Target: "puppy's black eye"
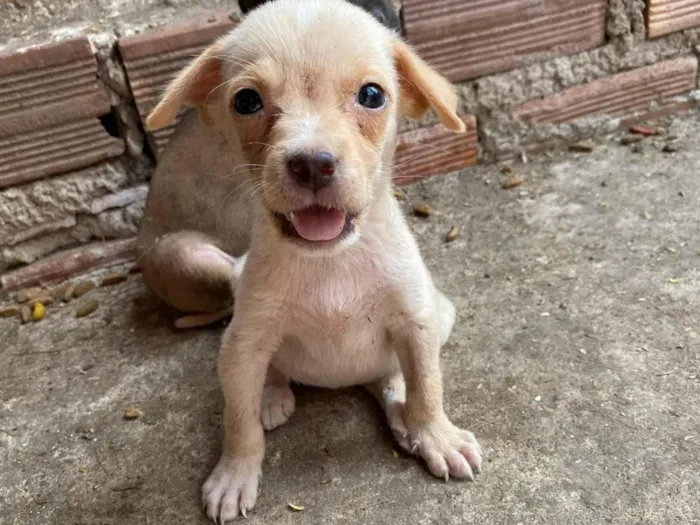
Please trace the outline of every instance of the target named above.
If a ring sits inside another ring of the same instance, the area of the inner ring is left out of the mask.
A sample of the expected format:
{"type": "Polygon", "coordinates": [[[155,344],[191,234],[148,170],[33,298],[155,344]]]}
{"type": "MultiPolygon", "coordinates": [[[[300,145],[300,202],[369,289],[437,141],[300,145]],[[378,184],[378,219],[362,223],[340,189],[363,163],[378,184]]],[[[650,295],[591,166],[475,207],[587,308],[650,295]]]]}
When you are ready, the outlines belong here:
{"type": "Polygon", "coordinates": [[[381,87],[375,84],[365,84],[360,90],[357,96],[358,102],[363,106],[370,109],[376,109],[382,107],[385,101],[385,95],[381,87]]]}
{"type": "Polygon", "coordinates": [[[259,93],[252,89],[247,88],[239,91],[234,95],[233,106],[236,112],[242,115],[248,115],[253,114],[259,111],[263,108],[263,102],[259,93]]]}

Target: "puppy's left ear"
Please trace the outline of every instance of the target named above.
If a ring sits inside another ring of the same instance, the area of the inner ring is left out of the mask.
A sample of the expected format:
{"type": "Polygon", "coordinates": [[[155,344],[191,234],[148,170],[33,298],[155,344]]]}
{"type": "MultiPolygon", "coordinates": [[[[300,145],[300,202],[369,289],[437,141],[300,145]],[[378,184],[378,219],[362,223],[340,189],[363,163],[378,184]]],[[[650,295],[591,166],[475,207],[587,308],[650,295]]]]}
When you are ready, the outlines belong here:
{"type": "Polygon", "coordinates": [[[146,128],[151,131],[163,128],[174,121],[182,105],[197,107],[200,117],[205,124],[211,124],[212,120],[208,110],[209,97],[212,93],[222,82],[222,68],[219,47],[215,44],[208,48],[170,83],[157,107],[151,112],[146,121],[146,128]]]}
{"type": "Polygon", "coordinates": [[[466,130],[465,125],[456,112],[459,100],[454,86],[446,79],[421,59],[409,46],[399,39],[394,39],[393,50],[395,65],[399,76],[400,88],[399,112],[415,119],[421,119],[430,108],[434,110],[442,123],[449,129],[460,134],[466,130]]]}

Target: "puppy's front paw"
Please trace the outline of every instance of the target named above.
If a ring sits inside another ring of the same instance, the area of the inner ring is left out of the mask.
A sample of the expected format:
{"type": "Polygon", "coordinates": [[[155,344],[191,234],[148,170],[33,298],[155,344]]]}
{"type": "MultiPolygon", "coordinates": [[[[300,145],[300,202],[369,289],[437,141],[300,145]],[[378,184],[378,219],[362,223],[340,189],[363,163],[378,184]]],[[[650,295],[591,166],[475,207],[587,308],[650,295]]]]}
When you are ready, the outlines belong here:
{"type": "Polygon", "coordinates": [[[482,457],[482,450],[473,433],[459,428],[454,425],[445,417],[433,423],[417,428],[408,428],[403,435],[398,436],[399,444],[411,453],[423,458],[432,474],[447,481],[450,476],[474,480],[474,472],[481,473],[482,457]]]}
{"type": "Polygon", "coordinates": [[[287,383],[280,385],[266,385],[262,394],[261,411],[261,422],[265,431],[270,431],[287,422],[295,410],[295,395],[287,383]]]}
{"type": "Polygon", "coordinates": [[[261,469],[262,457],[232,458],[222,456],[217,465],[203,486],[202,491],[202,502],[210,519],[222,524],[237,517],[239,513],[246,517],[247,512],[253,508],[256,502],[258,486],[261,475],[261,469]]]}

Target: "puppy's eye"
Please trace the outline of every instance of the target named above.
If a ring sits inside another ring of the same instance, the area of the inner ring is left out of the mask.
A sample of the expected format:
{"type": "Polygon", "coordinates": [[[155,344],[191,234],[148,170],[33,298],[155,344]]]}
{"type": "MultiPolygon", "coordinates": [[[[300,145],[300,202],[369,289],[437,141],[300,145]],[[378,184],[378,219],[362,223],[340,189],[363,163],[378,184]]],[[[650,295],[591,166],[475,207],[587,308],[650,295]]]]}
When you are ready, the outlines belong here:
{"type": "Polygon", "coordinates": [[[359,90],[357,97],[358,102],[363,106],[370,109],[376,109],[382,107],[385,101],[385,95],[381,87],[376,84],[366,84],[359,90]]]}
{"type": "Polygon", "coordinates": [[[263,108],[263,102],[259,93],[252,89],[247,88],[239,91],[234,95],[233,106],[236,112],[242,115],[248,115],[253,114],[259,111],[263,108]]]}

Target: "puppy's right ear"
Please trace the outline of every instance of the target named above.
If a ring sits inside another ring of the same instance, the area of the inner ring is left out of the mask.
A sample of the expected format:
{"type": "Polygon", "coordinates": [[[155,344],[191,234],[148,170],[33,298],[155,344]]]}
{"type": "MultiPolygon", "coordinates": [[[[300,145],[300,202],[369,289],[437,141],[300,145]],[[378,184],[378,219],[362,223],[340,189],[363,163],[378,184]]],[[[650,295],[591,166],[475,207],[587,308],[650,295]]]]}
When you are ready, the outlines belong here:
{"type": "Polygon", "coordinates": [[[170,83],[157,107],[151,112],[146,121],[146,128],[150,131],[161,129],[174,121],[181,107],[186,105],[198,108],[200,117],[205,124],[210,125],[212,120],[207,108],[211,93],[222,84],[222,63],[220,58],[221,52],[215,43],[203,52],[198,58],[187,67],[170,83]]]}

